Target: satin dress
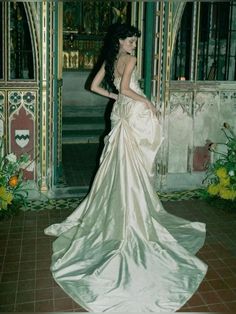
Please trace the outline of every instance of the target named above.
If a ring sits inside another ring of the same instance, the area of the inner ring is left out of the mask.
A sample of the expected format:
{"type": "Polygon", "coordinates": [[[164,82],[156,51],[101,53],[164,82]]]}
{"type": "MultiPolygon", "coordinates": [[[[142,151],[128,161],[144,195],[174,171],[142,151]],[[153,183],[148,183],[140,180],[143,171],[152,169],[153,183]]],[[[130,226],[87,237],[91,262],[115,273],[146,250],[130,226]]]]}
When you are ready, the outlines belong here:
{"type": "MultiPolygon", "coordinates": [[[[100,160],[100,165],[89,193],[71,215],[61,223],[52,225],[45,229],[45,234],[58,237],[53,243],[51,271],[55,280],[70,297],[88,311],[99,312],[153,312],[176,311],[192,296],[205,276],[208,266],[194,255],[203,246],[205,238],[205,224],[198,222],[191,222],[168,213],[163,207],[154,188],[156,155],[163,139],[160,123],[157,118],[145,104],[131,99],[119,93],[118,99],[114,104],[111,116],[111,130],[105,140],[105,145],[100,160]]],[[[144,94],[139,86],[135,69],[131,77],[130,87],[139,94],[144,94]]],[[[114,82],[119,91],[120,79],[116,78],[114,82]]]]}

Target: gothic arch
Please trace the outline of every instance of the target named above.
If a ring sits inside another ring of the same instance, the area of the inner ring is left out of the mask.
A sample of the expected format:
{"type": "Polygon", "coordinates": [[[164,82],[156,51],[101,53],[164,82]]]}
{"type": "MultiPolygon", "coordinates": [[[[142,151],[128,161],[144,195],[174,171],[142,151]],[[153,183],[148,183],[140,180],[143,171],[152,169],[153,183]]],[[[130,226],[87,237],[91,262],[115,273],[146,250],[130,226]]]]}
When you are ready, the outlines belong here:
{"type": "Polygon", "coordinates": [[[38,81],[39,79],[39,70],[40,66],[39,61],[40,60],[39,55],[40,32],[39,25],[40,25],[39,20],[39,14],[38,14],[36,4],[34,3],[25,2],[24,5],[25,10],[27,17],[30,33],[32,45],[32,49],[34,58],[35,80],[38,81]]]}
{"type": "Polygon", "coordinates": [[[186,5],[186,1],[176,4],[177,6],[175,14],[173,18],[173,23],[172,38],[171,55],[172,56],[175,45],[176,40],[177,36],[181,21],[184,10],[186,5]]]}

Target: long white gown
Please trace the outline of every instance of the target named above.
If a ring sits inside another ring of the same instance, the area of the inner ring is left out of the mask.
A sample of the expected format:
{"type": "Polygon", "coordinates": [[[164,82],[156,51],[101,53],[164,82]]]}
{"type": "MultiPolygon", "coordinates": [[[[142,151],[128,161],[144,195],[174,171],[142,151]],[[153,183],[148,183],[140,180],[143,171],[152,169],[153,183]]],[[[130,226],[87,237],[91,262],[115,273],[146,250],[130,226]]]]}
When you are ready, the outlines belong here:
{"type": "MultiPolygon", "coordinates": [[[[118,312],[146,312],[175,311],[185,304],[197,289],[206,274],[207,266],[194,255],[204,244],[205,236],[205,224],[198,222],[191,222],[167,213],[161,203],[154,188],[155,160],[157,152],[163,139],[160,125],[157,119],[144,103],[129,98],[120,94],[114,105],[111,115],[112,128],[106,140],[99,167],[90,192],[74,212],[62,223],[52,225],[45,229],[46,234],[59,237],[53,242],[53,252],[51,270],[54,278],[67,294],[88,311],[99,312],[107,311],[118,312]]],[[[134,69],[131,78],[130,87],[138,93],[143,94],[138,84],[137,75],[134,69]]],[[[114,83],[119,91],[120,78],[116,78],[114,83]]]]}

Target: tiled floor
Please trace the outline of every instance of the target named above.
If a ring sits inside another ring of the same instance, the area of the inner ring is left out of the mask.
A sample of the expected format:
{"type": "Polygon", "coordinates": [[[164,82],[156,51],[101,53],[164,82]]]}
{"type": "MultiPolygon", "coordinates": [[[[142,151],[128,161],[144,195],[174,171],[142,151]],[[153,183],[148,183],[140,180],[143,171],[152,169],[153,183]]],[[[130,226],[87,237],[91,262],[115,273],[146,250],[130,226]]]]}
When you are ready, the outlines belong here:
{"type": "MultiPolygon", "coordinates": [[[[0,221],[0,268],[1,272],[0,291],[0,312],[55,312],[76,311],[80,312],[84,311],[81,307],[68,297],[53,280],[49,269],[50,265],[51,249],[53,238],[44,235],[43,230],[46,226],[64,219],[77,204],[79,200],[75,200],[74,207],[71,201],[63,208],[62,203],[58,205],[56,201],[48,203],[48,207],[43,210],[34,210],[22,212],[8,220],[0,221]]],[[[200,200],[186,200],[184,201],[170,201],[164,202],[165,208],[170,212],[190,220],[201,221],[207,223],[207,237],[205,245],[199,252],[198,256],[209,265],[209,270],[199,289],[180,311],[193,312],[222,312],[226,311],[236,312],[236,211],[219,210],[200,200]]]]}

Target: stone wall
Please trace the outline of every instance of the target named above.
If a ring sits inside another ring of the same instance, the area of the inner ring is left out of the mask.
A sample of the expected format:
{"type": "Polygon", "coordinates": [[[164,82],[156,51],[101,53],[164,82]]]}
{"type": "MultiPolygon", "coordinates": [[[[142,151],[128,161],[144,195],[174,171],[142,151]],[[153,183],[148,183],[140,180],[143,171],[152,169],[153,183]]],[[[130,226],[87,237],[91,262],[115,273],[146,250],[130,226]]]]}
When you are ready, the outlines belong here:
{"type": "Polygon", "coordinates": [[[161,157],[167,173],[162,178],[162,188],[167,190],[197,188],[202,186],[202,180],[205,175],[205,171],[207,163],[211,162],[214,156],[208,150],[209,143],[214,142],[225,142],[225,136],[221,129],[224,122],[228,122],[234,129],[236,125],[236,83],[208,83],[172,82],[170,88],[169,108],[167,108],[165,120],[165,148],[161,157]]]}

